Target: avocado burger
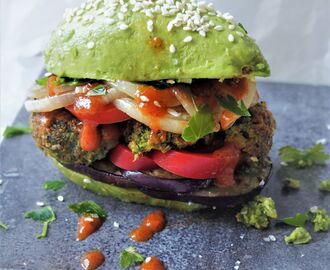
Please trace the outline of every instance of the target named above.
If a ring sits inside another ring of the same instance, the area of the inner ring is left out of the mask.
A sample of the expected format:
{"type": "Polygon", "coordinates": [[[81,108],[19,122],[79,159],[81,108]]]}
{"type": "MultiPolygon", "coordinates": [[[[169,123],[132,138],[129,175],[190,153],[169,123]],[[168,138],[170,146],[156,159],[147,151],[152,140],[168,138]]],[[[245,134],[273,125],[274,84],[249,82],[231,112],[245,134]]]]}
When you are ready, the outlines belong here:
{"type": "Polygon", "coordinates": [[[115,197],[123,201],[170,207],[190,211],[210,206],[218,207],[239,204],[257,194],[267,182],[271,169],[271,162],[268,156],[275,128],[275,121],[265,103],[260,101],[255,80],[256,76],[270,76],[269,67],[260,50],[241,24],[236,22],[230,14],[216,11],[211,4],[199,3],[194,0],[89,0],[78,8],[66,11],[64,20],[53,33],[44,53],[47,72],[29,92],[25,105],[27,110],[32,112],[31,123],[36,144],[46,155],[50,156],[62,173],[78,185],[101,195],[115,197]]]}

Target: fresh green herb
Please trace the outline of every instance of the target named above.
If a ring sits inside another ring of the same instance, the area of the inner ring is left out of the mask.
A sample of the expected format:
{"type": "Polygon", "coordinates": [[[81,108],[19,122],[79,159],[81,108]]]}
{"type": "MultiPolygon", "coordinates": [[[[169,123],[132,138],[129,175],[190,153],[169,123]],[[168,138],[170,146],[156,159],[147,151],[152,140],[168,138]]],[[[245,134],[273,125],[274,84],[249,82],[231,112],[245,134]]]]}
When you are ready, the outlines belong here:
{"type": "Polygon", "coordinates": [[[107,214],[103,208],[99,205],[93,201],[89,200],[90,201],[85,201],[69,205],[69,209],[74,212],[80,216],[86,216],[98,217],[104,220],[107,218],[107,214]]]}
{"type": "Polygon", "coordinates": [[[291,166],[291,165],[297,168],[311,167],[313,164],[320,165],[325,165],[325,161],[329,159],[330,155],[325,153],[324,150],[324,146],[321,144],[316,144],[310,148],[303,150],[301,150],[291,146],[287,146],[280,148],[279,152],[281,161],[285,164],[291,166]]]}
{"type": "Polygon", "coordinates": [[[108,93],[104,85],[98,85],[87,93],[87,96],[104,96],[108,94],[108,93]]]}
{"type": "Polygon", "coordinates": [[[309,232],[303,227],[297,227],[296,229],[292,231],[292,232],[289,236],[285,236],[284,238],[285,242],[287,245],[291,243],[296,245],[297,244],[305,244],[310,242],[312,238],[309,232]]]}
{"type": "Polygon", "coordinates": [[[0,228],[5,229],[3,230],[8,230],[8,226],[4,224],[4,223],[0,221],[0,228]]]}
{"type": "Polygon", "coordinates": [[[65,184],[65,182],[61,180],[52,180],[50,181],[45,181],[43,185],[44,189],[47,190],[52,190],[56,191],[62,188],[65,184]]]}
{"type": "Polygon", "coordinates": [[[36,83],[41,86],[47,86],[49,76],[45,76],[41,78],[37,80],[36,79],[36,83]]]}
{"type": "Polygon", "coordinates": [[[4,132],[3,135],[5,138],[11,138],[15,136],[21,135],[29,133],[31,133],[32,129],[28,127],[21,124],[18,124],[14,126],[8,126],[6,127],[4,132]]]}
{"type": "Polygon", "coordinates": [[[322,180],[320,183],[319,189],[322,191],[325,191],[330,192],[330,180],[326,179],[328,180],[322,180]]]}
{"type": "Polygon", "coordinates": [[[249,112],[244,103],[242,100],[238,101],[233,97],[229,95],[228,95],[225,97],[218,98],[219,105],[226,109],[238,115],[243,116],[251,116],[250,112],[249,112]]]}
{"type": "Polygon", "coordinates": [[[73,86],[77,86],[85,84],[90,80],[84,79],[80,79],[64,77],[59,77],[59,75],[53,83],[54,85],[59,86],[57,85],[73,86]]]}
{"type": "Polygon", "coordinates": [[[183,139],[187,142],[195,142],[200,139],[213,132],[215,125],[213,115],[211,109],[206,105],[202,105],[194,116],[189,120],[188,125],[184,130],[182,136],[183,139]]]}
{"type": "Polygon", "coordinates": [[[241,210],[236,216],[237,221],[243,223],[248,227],[252,226],[259,229],[267,228],[271,219],[277,218],[277,213],[274,201],[268,197],[264,197],[259,195],[254,198],[254,200],[249,202],[243,206],[241,210]]]}
{"type": "Polygon", "coordinates": [[[300,187],[300,180],[291,178],[287,178],[283,181],[284,187],[294,189],[299,189],[300,187]]]}
{"type": "Polygon", "coordinates": [[[122,250],[120,254],[120,260],[119,258],[121,268],[124,269],[128,268],[129,267],[138,263],[142,263],[144,260],[144,256],[143,256],[139,253],[138,253],[134,247],[129,247],[127,248],[122,250]]]}
{"type": "Polygon", "coordinates": [[[330,218],[327,213],[325,209],[317,208],[318,207],[314,208],[314,207],[310,209],[310,213],[312,214],[312,219],[311,221],[314,225],[314,231],[316,232],[323,231],[327,231],[329,230],[330,222],[330,218]]]}
{"type": "Polygon", "coordinates": [[[306,223],[309,218],[309,216],[310,215],[306,214],[297,213],[295,217],[289,217],[283,218],[283,219],[279,221],[282,222],[288,225],[298,227],[304,227],[306,223]]]}
{"type": "Polygon", "coordinates": [[[247,35],[248,33],[244,26],[240,23],[238,23],[238,26],[244,30],[247,35]]]}
{"type": "Polygon", "coordinates": [[[34,221],[38,221],[42,223],[43,223],[43,229],[41,233],[36,236],[39,240],[39,238],[43,238],[47,236],[48,228],[49,224],[54,221],[56,220],[56,216],[51,207],[49,206],[48,206],[41,209],[33,210],[25,213],[24,216],[26,218],[30,218],[34,220],[34,221]]]}

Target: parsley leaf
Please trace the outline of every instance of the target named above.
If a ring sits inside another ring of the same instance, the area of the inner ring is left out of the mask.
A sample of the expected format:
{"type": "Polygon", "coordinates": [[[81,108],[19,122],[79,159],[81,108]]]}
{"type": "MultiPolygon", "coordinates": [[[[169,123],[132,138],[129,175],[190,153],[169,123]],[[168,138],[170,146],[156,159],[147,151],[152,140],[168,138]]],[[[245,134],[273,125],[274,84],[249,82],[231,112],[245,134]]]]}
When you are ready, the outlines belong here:
{"type": "Polygon", "coordinates": [[[104,96],[108,94],[108,93],[105,87],[103,86],[105,85],[98,85],[87,93],[87,96],[104,96]]]}
{"type": "Polygon", "coordinates": [[[122,250],[120,254],[120,260],[119,258],[121,268],[125,269],[137,263],[140,263],[144,261],[144,256],[143,256],[139,253],[138,253],[134,247],[129,247],[127,248],[122,250]]]}
{"type": "Polygon", "coordinates": [[[4,132],[3,135],[5,138],[11,138],[15,136],[21,135],[29,133],[31,133],[32,129],[29,127],[22,124],[18,124],[14,126],[8,126],[6,127],[4,132]]]}
{"type": "Polygon", "coordinates": [[[325,191],[330,192],[330,180],[322,180],[320,183],[319,189],[322,191],[325,191]]]}
{"type": "Polygon", "coordinates": [[[300,180],[291,178],[287,178],[283,181],[284,187],[294,189],[299,189],[300,187],[300,180]]]}
{"type": "Polygon", "coordinates": [[[65,184],[65,182],[61,180],[52,180],[50,181],[45,181],[43,185],[43,188],[46,190],[52,190],[56,191],[62,188],[65,184]]]}
{"type": "Polygon", "coordinates": [[[5,229],[3,230],[8,230],[8,226],[2,222],[0,220],[0,228],[5,229]]]}
{"type": "Polygon", "coordinates": [[[202,105],[194,116],[189,120],[188,125],[184,130],[182,136],[183,139],[187,142],[195,142],[200,139],[213,132],[215,125],[215,124],[212,112],[210,108],[206,105],[202,105]]]}
{"type": "Polygon", "coordinates": [[[228,95],[225,97],[218,98],[218,103],[224,108],[238,115],[243,116],[251,116],[250,112],[249,112],[244,103],[242,100],[238,101],[233,97],[229,95],[228,95]]]}
{"type": "Polygon", "coordinates": [[[39,238],[43,238],[47,236],[48,228],[49,224],[54,221],[56,220],[56,216],[51,207],[49,206],[48,206],[41,209],[34,210],[26,212],[24,215],[25,218],[33,219],[34,221],[38,221],[42,223],[43,223],[43,229],[41,233],[36,236],[39,240],[39,238]]]}
{"type": "Polygon", "coordinates": [[[279,153],[281,161],[288,165],[289,165],[293,166],[297,168],[301,168],[310,167],[315,164],[318,165],[325,165],[325,161],[329,159],[330,155],[325,153],[324,150],[324,146],[321,144],[317,144],[307,149],[301,150],[291,146],[287,146],[280,148],[279,153]]]}
{"type": "Polygon", "coordinates": [[[279,221],[282,222],[288,225],[298,227],[304,227],[304,226],[309,218],[309,216],[310,215],[306,214],[297,213],[295,217],[289,217],[283,218],[283,219],[279,221]]]}
{"type": "Polygon", "coordinates": [[[98,217],[104,220],[107,218],[107,214],[103,208],[104,207],[102,207],[93,201],[89,200],[87,201],[85,201],[69,205],[69,209],[74,212],[80,216],[84,216],[86,215],[98,217]]]}
{"type": "Polygon", "coordinates": [[[49,76],[45,76],[35,81],[38,85],[43,86],[47,86],[49,76]]]}

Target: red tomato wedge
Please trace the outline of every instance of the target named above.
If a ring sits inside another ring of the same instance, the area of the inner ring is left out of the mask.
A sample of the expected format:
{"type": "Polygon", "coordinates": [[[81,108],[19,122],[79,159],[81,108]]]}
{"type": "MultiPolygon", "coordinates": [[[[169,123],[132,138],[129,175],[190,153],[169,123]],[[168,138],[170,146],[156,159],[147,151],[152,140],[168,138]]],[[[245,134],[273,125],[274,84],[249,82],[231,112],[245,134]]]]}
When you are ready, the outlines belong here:
{"type": "Polygon", "coordinates": [[[226,144],[226,145],[213,153],[208,154],[200,153],[195,153],[183,151],[178,151],[172,150],[166,153],[162,153],[158,151],[154,152],[151,157],[158,166],[172,173],[186,178],[197,179],[217,179],[217,182],[222,185],[231,186],[235,184],[234,173],[235,168],[240,159],[240,150],[236,148],[233,144],[226,144]]]}
{"type": "Polygon", "coordinates": [[[158,167],[154,161],[150,158],[146,156],[141,156],[136,160],[134,162],[134,156],[130,149],[127,146],[119,144],[116,148],[111,151],[109,157],[110,161],[119,168],[131,171],[142,171],[154,169],[158,167]]]}
{"type": "Polygon", "coordinates": [[[92,121],[98,124],[109,124],[126,121],[127,120],[131,118],[128,115],[123,112],[119,110],[112,104],[107,104],[109,105],[105,105],[101,110],[92,111],[90,112],[87,110],[79,110],[75,109],[73,105],[67,106],[66,109],[68,110],[79,119],[82,120],[87,120],[92,121]]]}

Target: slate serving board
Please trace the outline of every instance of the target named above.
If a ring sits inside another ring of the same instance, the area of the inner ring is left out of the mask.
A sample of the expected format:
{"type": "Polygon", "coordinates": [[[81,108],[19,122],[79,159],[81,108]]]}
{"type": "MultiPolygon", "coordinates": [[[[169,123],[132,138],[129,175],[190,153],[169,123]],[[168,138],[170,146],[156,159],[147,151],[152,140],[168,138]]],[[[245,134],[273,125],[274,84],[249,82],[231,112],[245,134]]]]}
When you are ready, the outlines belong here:
{"type": "MultiPolygon", "coordinates": [[[[43,190],[42,184],[46,179],[63,178],[51,162],[35,146],[29,134],[3,141],[0,149],[1,175],[3,183],[0,187],[0,219],[8,224],[10,229],[6,232],[0,229],[0,269],[80,269],[79,258],[86,251],[92,249],[101,249],[106,257],[106,263],[99,269],[120,269],[118,265],[119,254],[122,248],[133,245],[145,256],[155,255],[162,259],[168,269],[180,270],[189,269],[234,269],[235,263],[240,260],[240,269],[329,269],[330,261],[330,233],[313,233],[313,240],[309,245],[293,246],[285,246],[283,236],[289,233],[293,228],[272,225],[268,230],[261,231],[249,229],[235,221],[234,215],[237,210],[208,210],[196,213],[183,213],[168,209],[164,210],[168,219],[166,229],[147,243],[137,244],[130,241],[128,236],[131,229],[137,226],[146,215],[155,209],[147,206],[125,203],[109,198],[103,198],[81,189],[68,181],[63,189],[57,192],[43,190]],[[66,209],[67,204],[87,199],[91,199],[105,206],[109,217],[100,230],[85,241],[75,242],[77,216],[66,209]],[[23,213],[36,207],[36,201],[42,201],[53,206],[57,214],[57,221],[51,224],[47,238],[36,240],[35,235],[41,231],[42,225],[23,218],[23,213]],[[276,242],[266,242],[262,239],[271,234],[277,238],[276,242]],[[64,195],[65,202],[56,201],[57,195],[64,195]],[[119,229],[113,226],[114,220],[120,224],[119,229]]],[[[279,216],[284,217],[293,215],[298,212],[305,212],[312,206],[316,205],[326,208],[330,213],[330,196],[318,191],[319,179],[330,178],[330,165],[308,169],[296,170],[280,166],[277,153],[280,146],[291,145],[303,148],[311,146],[318,139],[325,138],[329,141],[329,131],[327,127],[330,123],[330,88],[321,86],[259,83],[261,98],[267,101],[277,120],[278,126],[271,155],[274,163],[274,172],[271,180],[262,193],[266,196],[272,196],[276,203],[279,216]],[[293,192],[283,192],[281,180],[288,176],[301,179],[301,190],[293,192]]],[[[15,122],[27,122],[28,114],[22,109],[15,122]]],[[[329,143],[324,146],[329,153],[329,143]]]]}

